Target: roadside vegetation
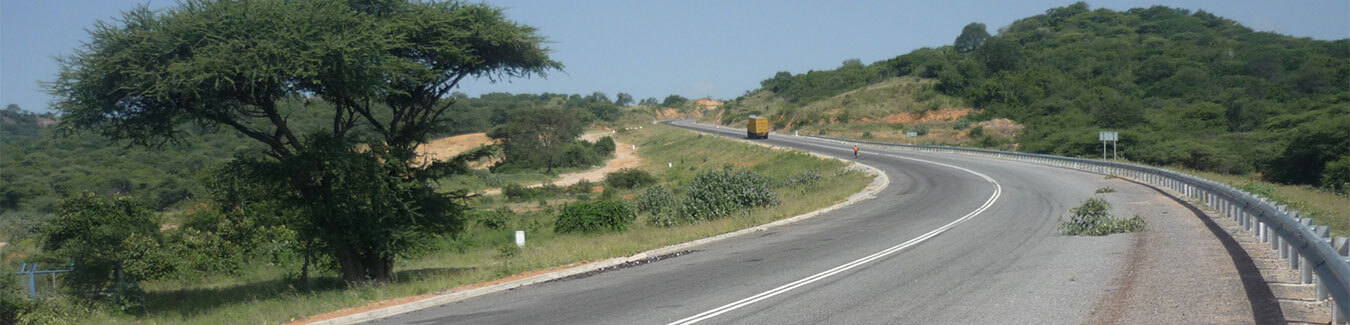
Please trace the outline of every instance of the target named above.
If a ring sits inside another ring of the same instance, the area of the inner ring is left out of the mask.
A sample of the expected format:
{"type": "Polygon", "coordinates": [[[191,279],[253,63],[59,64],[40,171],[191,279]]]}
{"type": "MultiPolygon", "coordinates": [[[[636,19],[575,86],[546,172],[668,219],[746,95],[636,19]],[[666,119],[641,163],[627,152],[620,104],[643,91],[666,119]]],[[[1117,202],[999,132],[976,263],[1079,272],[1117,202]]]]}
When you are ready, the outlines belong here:
{"type": "MultiPolygon", "coordinates": [[[[120,254],[155,254],[185,263],[228,263],[229,269],[212,272],[191,271],[211,269],[211,264],[191,268],[175,267],[174,272],[158,275],[148,273],[158,269],[142,256],[127,266],[128,273],[141,277],[137,286],[143,293],[135,304],[86,304],[73,297],[55,297],[39,305],[22,305],[27,311],[23,319],[79,319],[90,322],[219,323],[276,323],[388,299],[432,293],[484,281],[634,253],[745,228],[835,204],[870,183],[871,175],[849,169],[843,162],[818,158],[801,152],[772,149],[713,136],[705,136],[669,127],[652,125],[643,129],[617,133],[619,139],[638,144],[645,166],[611,173],[619,187],[603,182],[529,189],[529,195],[485,196],[467,200],[467,218],[459,235],[435,237],[428,245],[394,264],[395,279],[383,284],[344,285],[336,268],[317,254],[305,284],[298,283],[305,262],[301,253],[278,248],[277,238],[291,238],[280,228],[245,243],[229,242],[253,227],[217,225],[215,235],[189,237],[204,241],[191,249],[197,256],[176,250],[119,249],[120,254]],[[523,249],[513,245],[513,231],[525,230],[528,240],[523,249]],[[257,247],[252,252],[234,251],[245,246],[257,247]],[[695,203],[709,202],[713,208],[702,208],[695,203]],[[682,210],[698,213],[696,217],[678,212],[682,210]]],[[[149,228],[164,227],[146,208],[124,210],[149,228]]],[[[200,209],[187,219],[219,220],[221,214],[213,209],[200,209]]],[[[111,201],[93,196],[84,198],[110,208],[133,203],[127,200],[111,201]]],[[[172,230],[153,240],[174,246],[172,230]]],[[[203,220],[178,227],[193,230],[203,220]]],[[[125,243],[140,245],[136,239],[125,243]]]]}
{"type": "Polygon", "coordinates": [[[1070,209],[1069,219],[1061,221],[1059,225],[1060,233],[1064,235],[1075,235],[1100,236],[1118,233],[1126,233],[1144,230],[1145,222],[1140,216],[1134,216],[1127,218],[1119,218],[1111,215],[1111,204],[1103,198],[1094,196],[1084,201],[1080,206],[1070,209]]]}

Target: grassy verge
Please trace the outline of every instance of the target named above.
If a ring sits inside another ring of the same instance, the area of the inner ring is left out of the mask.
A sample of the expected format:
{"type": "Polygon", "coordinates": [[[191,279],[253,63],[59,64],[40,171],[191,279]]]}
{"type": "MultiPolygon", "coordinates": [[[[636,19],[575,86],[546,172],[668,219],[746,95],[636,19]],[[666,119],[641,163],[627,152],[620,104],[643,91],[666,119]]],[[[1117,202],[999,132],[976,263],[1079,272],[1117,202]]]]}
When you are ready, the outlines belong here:
{"type": "MultiPolygon", "coordinates": [[[[637,144],[645,165],[641,168],[657,177],[660,185],[681,189],[700,170],[720,170],[726,164],[752,170],[778,181],[807,170],[824,176],[813,186],[778,185],[775,189],[783,204],[773,207],[744,210],[725,218],[670,227],[648,226],[643,215],[628,231],[594,234],[560,234],[552,231],[555,213],[563,202],[587,199],[602,194],[560,192],[521,203],[500,196],[478,198],[470,204],[481,211],[505,208],[517,211],[503,226],[494,228],[483,222],[471,222],[466,232],[456,238],[445,237],[434,247],[397,264],[398,281],[386,285],[340,288],[333,270],[320,270],[311,290],[292,288],[294,269],[263,265],[252,266],[243,275],[183,281],[158,281],[143,283],[149,297],[147,314],[136,316],[102,311],[76,317],[86,323],[280,323],[313,315],[390,299],[434,293],[484,281],[634,253],[724,233],[804,213],[839,202],[871,183],[871,175],[849,170],[844,162],[817,158],[801,152],[777,150],[663,126],[651,126],[617,135],[626,142],[637,144]],[[529,243],[522,249],[514,249],[512,234],[516,229],[526,230],[529,243]]],[[[645,189],[611,190],[610,196],[630,198],[645,189]]]]}
{"type": "Polygon", "coordinates": [[[1289,206],[1291,210],[1300,211],[1301,216],[1312,218],[1317,225],[1326,225],[1331,228],[1332,236],[1339,237],[1345,237],[1350,236],[1350,196],[1333,194],[1307,185],[1287,185],[1262,181],[1255,175],[1231,175],[1172,167],[1172,169],[1218,182],[1229,184],[1255,194],[1261,195],[1289,206]]]}

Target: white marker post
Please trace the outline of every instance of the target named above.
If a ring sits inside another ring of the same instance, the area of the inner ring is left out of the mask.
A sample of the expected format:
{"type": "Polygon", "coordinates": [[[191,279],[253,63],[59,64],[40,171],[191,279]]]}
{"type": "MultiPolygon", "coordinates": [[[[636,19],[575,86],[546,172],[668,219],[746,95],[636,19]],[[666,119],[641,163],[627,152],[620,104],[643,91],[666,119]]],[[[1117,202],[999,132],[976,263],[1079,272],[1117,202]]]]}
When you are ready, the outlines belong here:
{"type": "Polygon", "coordinates": [[[515,242],[518,247],[523,247],[525,244],[525,232],[521,230],[517,230],[515,233],[515,242]]]}

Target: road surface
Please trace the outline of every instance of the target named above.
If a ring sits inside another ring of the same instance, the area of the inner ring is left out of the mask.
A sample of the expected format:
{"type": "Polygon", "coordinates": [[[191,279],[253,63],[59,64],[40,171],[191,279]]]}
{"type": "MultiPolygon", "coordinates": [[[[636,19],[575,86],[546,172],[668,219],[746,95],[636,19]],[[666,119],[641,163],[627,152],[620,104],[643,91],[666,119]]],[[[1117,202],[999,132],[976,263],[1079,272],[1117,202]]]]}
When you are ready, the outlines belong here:
{"type": "MultiPolygon", "coordinates": [[[[1057,235],[1057,221],[1102,186],[1117,187],[1117,213],[1149,213],[1148,220],[1176,220],[1199,241],[1220,242],[1199,222],[1190,222],[1179,205],[1150,188],[1089,173],[1040,165],[947,154],[892,151],[864,147],[861,161],[888,174],[892,183],[874,198],[803,221],[697,247],[693,253],[635,267],[600,273],[589,277],[534,285],[376,320],[380,324],[688,324],[1024,323],[1151,322],[1155,321],[1252,322],[1273,315],[1250,302],[1254,289],[1245,287],[1224,249],[1197,245],[1199,251],[1151,248],[1138,233],[1091,238],[1057,235]],[[1180,271],[1147,263],[1155,254],[1199,264],[1180,271]],[[1204,296],[1199,314],[1187,303],[1198,299],[1189,296],[1204,296]],[[1169,278],[1186,279],[1186,285],[1168,289],[1169,278]]],[[[774,135],[762,142],[852,159],[852,146],[813,139],[774,135]]],[[[681,120],[677,126],[743,139],[745,130],[707,127],[681,120]]]]}

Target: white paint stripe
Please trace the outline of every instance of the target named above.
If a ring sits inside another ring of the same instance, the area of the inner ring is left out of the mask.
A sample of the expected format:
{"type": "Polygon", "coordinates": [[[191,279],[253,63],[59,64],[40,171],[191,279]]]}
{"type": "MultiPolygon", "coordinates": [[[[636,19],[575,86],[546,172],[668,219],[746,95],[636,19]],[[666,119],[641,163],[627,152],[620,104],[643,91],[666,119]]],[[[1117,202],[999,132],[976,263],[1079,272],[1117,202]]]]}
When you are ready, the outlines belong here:
{"type": "Polygon", "coordinates": [[[879,154],[885,156],[928,163],[960,170],[979,176],[994,185],[994,192],[981,206],[962,217],[954,221],[908,241],[873,254],[816,274],[740,300],[668,324],[675,325],[693,324],[783,293],[791,290],[843,272],[861,265],[880,259],[934,237],[942,233],[990,208],[1001,195],[1001,185],[990,177],[984,174],[965,168],[948,164],[920,159],[904,157],[888,154],[879,154]]]}

